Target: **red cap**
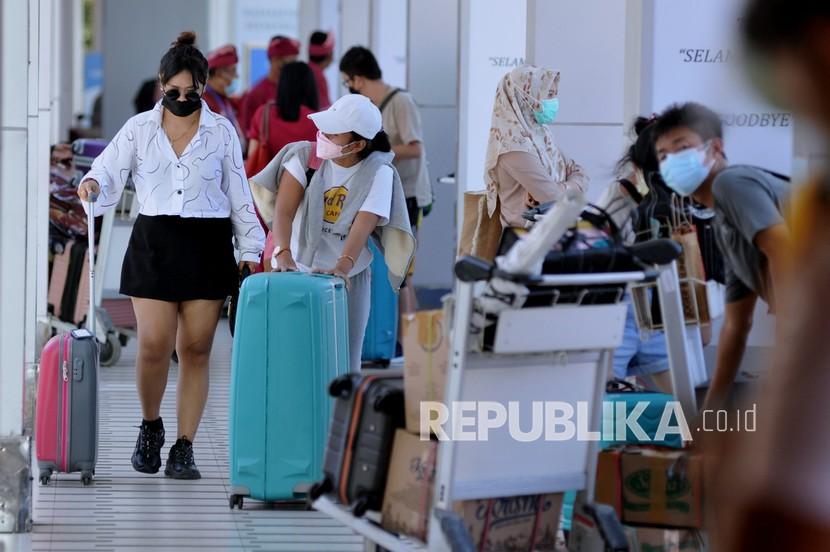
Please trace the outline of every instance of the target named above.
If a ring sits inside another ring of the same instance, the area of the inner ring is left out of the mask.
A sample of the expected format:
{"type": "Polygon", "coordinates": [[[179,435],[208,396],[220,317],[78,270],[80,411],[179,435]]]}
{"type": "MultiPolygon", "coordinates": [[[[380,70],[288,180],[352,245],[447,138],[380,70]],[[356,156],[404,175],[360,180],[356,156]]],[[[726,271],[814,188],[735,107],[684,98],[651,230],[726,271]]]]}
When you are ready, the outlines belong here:
{"type": "Polygon", "coordinates": [[[295,56],[299,55],[300,49],[300,44],[297,40],[285,37],[281,37],[271,41],[268,47],[267,54],[269,58],[295,56]]]}
{"type": "Polygon", "coordinates": [[[239,60],[235,46],[232,44],[227,44],[216,49],[208,53],[207,58],[209,69],[231,66],[237,64],[239,60]]]}
{"type": "Polygon", "coordinates": [[[334,49],[334,43],[333,32],[327,32],[327,37],[323,44],[313,44],[309,43],[309,56],[327,56],[333,53],[334,49]]]}

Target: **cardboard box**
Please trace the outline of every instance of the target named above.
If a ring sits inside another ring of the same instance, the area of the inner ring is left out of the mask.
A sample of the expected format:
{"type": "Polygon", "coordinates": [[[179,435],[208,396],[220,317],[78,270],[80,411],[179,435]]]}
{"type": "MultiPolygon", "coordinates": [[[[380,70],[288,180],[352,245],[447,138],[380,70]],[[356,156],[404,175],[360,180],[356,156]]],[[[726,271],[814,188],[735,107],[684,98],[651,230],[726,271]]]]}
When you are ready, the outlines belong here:
{"type": "MultiPolygon", "coordinates": [[[[456,503],[453,508],[464,517],[465,524],[478,548],[482,538],[486,538],[486,546],[479,549],[489,551],[527,550],[536,526],[535,549],[541,551],[555,550],[556,538],[560,519],[563,494],[552,495],[499,498],[488,500],[475,500],[456,503]],[[541,508],[537,517],[537,506],[541,508]]],[[[435,461],[438,443],[434,441],[423,441],[417,436],[400,429],[396,432],[382,510],[381,525],[387,530],[412,536],[425,541],[428,534],[428,525],[432,505],[435,471],[435,461]]]]}
{"type": "Polygon", "coordinates": [[[445,335],[443,310],[421,311],[412,316],[404,319],[404,389],[406,416],[406,429],[413,433],[420,434],[420,408],[422,400],[444,402],[449,354],[449,341],[445,335]]]}
{"type": "Polygon", "coordinates": [[[626,527],[626,532],[632,544],[631,550],[639,552],[704,552],[706,548],[698,531],[685,529],[673,529],[642,527],[626,527]]]}
{"type": "Polygon", "coordinates": [[[555,494],[518,496],[489,499],[464,501],[456,504],[454,509],[463,517],[469,533],[477,549],[487,551],[521,551],[525,550],[546,551],[556,551],[556,538],[559,526],[564,494],[555,494]],[[485,546],[480,546],[483,539],[485,546]]]}
{"type": "Polygon", "coordinates": [[[596,502],[612,505],[623,523],[638,525],[653,525],[686,528],[700,528],[702,521],[702,459],[700,455],[690,454],[684,451],[655,449],[635,446],[624,446],[601,451],[598,461],[595,498],[596,502]]]}
{"type": "Polygon", "coordinates": [[[429,516],[431,508],[435,473],[435,461],[438,445],[437,441],[423,441],[417,436],[398,428],[395,435],[383,503],[381,523],[382,527],[388,530],[426,540],[429,516]]]}

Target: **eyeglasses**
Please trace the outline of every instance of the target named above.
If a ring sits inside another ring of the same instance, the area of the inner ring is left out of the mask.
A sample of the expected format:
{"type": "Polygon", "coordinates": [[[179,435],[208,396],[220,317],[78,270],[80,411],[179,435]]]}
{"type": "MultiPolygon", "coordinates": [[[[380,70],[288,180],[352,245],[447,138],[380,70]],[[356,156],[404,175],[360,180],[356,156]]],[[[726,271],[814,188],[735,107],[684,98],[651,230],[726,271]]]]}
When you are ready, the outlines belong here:
{"type": "MultiPolygon", "coordinates": [[[[173,88],[168,90],[163,90],[164,95],[171,101],[176,101],[180,98],[182,94],[180,90],[176,88],[173,88]]],[[[184,95],[185,99],[189,101],[198,101],[201,97],[198,91],[192,89],[185,92],[184,95]]]]}

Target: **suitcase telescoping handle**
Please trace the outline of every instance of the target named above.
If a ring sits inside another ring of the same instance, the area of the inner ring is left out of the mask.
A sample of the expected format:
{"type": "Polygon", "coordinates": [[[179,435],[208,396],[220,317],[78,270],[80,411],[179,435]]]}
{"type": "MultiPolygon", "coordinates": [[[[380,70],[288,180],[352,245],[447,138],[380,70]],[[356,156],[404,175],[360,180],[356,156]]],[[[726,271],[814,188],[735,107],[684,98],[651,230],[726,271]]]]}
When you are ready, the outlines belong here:
{"type": "Polygon", "coordinates": [[[93,336],[97,342],[97,337],[95,327],[95,267],[94,244],[95,220],[93,211],[94,201],[98,198],[92,194],[89,198],[89,203],[87,213],[88,237],[89,275],[89,311],[87,321],[88,329],[93,336]]]}

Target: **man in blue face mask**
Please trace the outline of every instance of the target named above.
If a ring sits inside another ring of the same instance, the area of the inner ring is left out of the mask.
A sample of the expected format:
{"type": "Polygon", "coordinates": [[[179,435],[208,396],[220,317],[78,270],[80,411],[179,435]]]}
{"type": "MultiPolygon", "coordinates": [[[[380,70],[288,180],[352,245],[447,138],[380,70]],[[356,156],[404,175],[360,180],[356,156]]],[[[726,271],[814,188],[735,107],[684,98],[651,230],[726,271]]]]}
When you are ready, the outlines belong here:
{"type": "Polygon", "coordinates": [[[760,296],[775,313],[775,288],[781,286],[785,250],[788,233],[782,213],[789,194],[789,183],[784,177],[757,167],[745,165],[729,166],[725,156],[722,123],[717,114],[702,105],[689,103],[672,106],[660,115],[654,130],[654,142],[662,176],[666,184],[679,196],[691,196],[699,203],[714,210],[717,241],[725,258],[726,272],[726,305],[724,322],[719,339],[716,367],[703,409],[719,409],[726,400],[744,354],[756,303],[760,296]]]}

